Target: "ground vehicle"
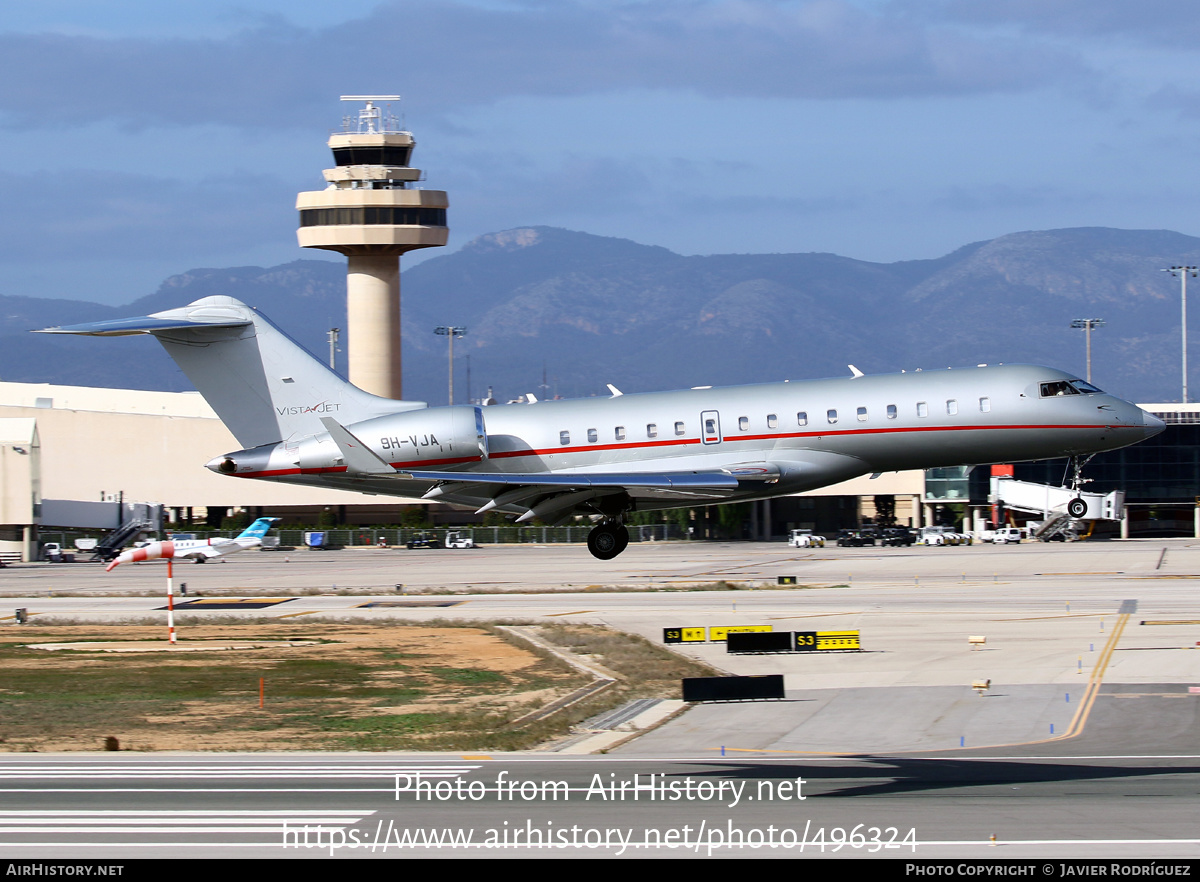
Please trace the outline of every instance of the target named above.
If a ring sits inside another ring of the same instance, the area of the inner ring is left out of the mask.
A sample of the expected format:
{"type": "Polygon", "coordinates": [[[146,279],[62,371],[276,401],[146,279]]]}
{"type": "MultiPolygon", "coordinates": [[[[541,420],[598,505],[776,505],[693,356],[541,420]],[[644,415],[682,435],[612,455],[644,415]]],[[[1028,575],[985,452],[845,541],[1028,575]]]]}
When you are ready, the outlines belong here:
{"type": "Polygon", "coordinates": [[[459,531],[452,531],[447,533],[445,541],[445,547],[451,549],[467,549],[476,547],[472,537],[465,532],[459,531]]]}
{"type": "Polygon", "coordinates": [[[881,545],[890,547],[911,546],[915,540],[915,536],[911,530],[904,528],[888,528],[883,531],[881,541],[881,545]]]}
{"type": "Polygon", "coordinates": [[[837,542],[838,546],[852,547],[873,546],[876,544],[876,536],[874,531],[846,529],[840,532],[837,542]]]}
{"type": "Polygon", "coordinates": [[[916,544],[935,546],[947,546],[960,544],[958,535],[950,527],[940,526],[929,526],[921,528],[916,544]]]}
{"type": "Polygon", "coordinates": [[[442,544],[435,533],[431,532],[420,532],[409,538],[406,544],[408,549],[431,548],[442,548],[442,544]]]}
{"type": "Polygon", "coordinates": [[[1020,528],[1014,527],[1006,527],[997,529],[993,538],[994,544],[1013,544],[1020,543],[1022,539],[1022,532],[1020,528]]]}
{"type": "Polygon", "coordinates": [[[813,534],[811,530],[803,529],[797,529],[790,532],[788,543],[789,547],[805,548],[810,547],[824,547],[826,542],[825,537],[813,534]]]}

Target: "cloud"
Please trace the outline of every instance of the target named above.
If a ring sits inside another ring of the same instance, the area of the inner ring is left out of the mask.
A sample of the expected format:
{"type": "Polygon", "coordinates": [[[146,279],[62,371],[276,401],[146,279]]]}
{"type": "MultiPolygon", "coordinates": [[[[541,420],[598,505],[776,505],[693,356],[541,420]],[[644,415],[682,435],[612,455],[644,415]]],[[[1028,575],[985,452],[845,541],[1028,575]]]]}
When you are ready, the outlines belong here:
{"type": "Polygon", "coordinates": [[[761,0],[663,0],[653,3],[598,4],[580,1],[481,7],[462,2],[414,1],[385,3],[363,18],[324,28],[297,28],[274,19],[227,38],[110,38],[88,35],[0,34],[0,114],[9,126],[30,129],[113,119],[132,126],[216,123],[241,127],[279,127],[326,114],[331,93],[400,89],[408,107],[431,113],[490,103],[512,96],[565,96],[650,88],[685,91],[710,97],[875,98],[1025,91],[1079,76],[1085,69],[1072,54],[1033,41],[962,33],[945,24],[866,10],[844,0],[813,0],[784,5],[761,0]]]}
{"type": "Polygon", "coordinates": [[[1200,36],[1200,21],[1195,14],[1195,4],[1190,0],[1140,0],[1134,4],[1126,0],[991,0],[895,0],[889,7],[892,11],[918,21],[1014,28],[1027,35],[1052,35],[1077,41],[1082,37],[1111,37],[1124,42],[1149,42],[1159,46],[1184,47],[1194,52],[1200,36]]]}
{"type": "Polygon", "coordinates": [[[268,177],[207,178],[193,183],[142,175],[73,169],[74,175],[0,174],[0,203],[9,207],[0,242],[0,261],[58,261],[69,255],[71,260],[107,259],[171,259],[186,263],[215,252],[234,253],[267,241],[293,242],[296,219],[294,208],[295,188],[268,177]]]}

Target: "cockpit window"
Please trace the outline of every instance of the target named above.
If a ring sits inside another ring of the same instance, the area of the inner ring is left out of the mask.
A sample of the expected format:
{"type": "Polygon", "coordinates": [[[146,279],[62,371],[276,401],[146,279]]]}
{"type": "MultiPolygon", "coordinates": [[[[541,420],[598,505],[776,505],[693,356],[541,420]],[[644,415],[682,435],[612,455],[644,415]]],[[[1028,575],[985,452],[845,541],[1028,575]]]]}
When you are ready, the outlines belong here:
{"type": "Polygon", "coordinates": [[[1040,384],[1040,397],[1056,397],[1080,394],[1078,390],[1072,386],[1071,382],[1061,381],[1046,382],[1040,384]]]}
{"type": "Polygon", "coordinates": [[[1102,390],[1083,380],[1075,379],[1070,381],[1071,385],[1081,393],[1102,393],[1102,390]]]}

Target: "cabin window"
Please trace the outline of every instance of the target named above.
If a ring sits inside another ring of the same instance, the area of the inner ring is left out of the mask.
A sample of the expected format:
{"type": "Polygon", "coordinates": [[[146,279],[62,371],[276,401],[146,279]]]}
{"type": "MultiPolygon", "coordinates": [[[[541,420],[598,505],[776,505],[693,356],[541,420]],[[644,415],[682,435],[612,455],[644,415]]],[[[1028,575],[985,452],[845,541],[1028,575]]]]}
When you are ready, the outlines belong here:
{"type": "Polygon", "coordinates": [[[653,438],[657,437],[658,432],[656,423],[651,423],[646,425],[646,433],[648,438],[653,438]]]}
{"type": "Polygon", "coordinates": [[[888,404],[886,410],[886,415],[887,419],[896,419],[898,414],[897,406],[893,404],[888,404]]]}
{"type": "Polygon", "coordinates": [[[676,421],[674,425],[675,436],[681,436],[685,434],[685,423],[682,421],[676,421]]]}
{"type": "Polygon", "coordinates": [[[598,439],[598,431],[594,428],[589,428],[587,431],[587,439],[589,443],[595,443],[598,439]]]}
{"type": "Polygon", "coordinates": [[[920,418],[924,418],[928,417],[928,406],[926,402],[917,402],[917,416],[920,418]]]}
{"type": "Polygon", "coordinates": [[[958,405],[957,400],[953,399],[946,400],[946,413],[950,415],[954,415],[958,413],[958,405]]]}
{"type": "Polygon", "coordinates": [[[717,433],[716,423],[715,419],[707,418],[705,421],[705,434],[708,436],[715,436],[717,433]]]}
{"type": "Polygon", "coordinates": [[[828,423],[832,424],[836,424],[838,421],[838,414],[836,409],[829,409],[827,412],[827,417],[828,423]]]}
{"type": "Polygon", "coordinates": [[[560,445],[566,445],[570,444],[570,432],[565,430],[560,432],[560,445]]]}
{"type": "Polygon", "coordinates": [[[807,412],[798,412],[797,417],[797,424],[802,427],[808,424],[807,412]]]}
{"type": "Polygon", "coordinates": [[[990,401],[990,397],[981,397],[979,400],[979,405],[980,411],[985,413],[990,412],[991,408],[990,401]]]}
{"type": "Polygon", "coordinates": [[[616,426],[614,432],[614,436],[616,441],[622,441],[626,439],[626,428],[623,426],[616,426]]]}
{"type": "Polygon", "coordinates": [[[739,417],[738,424],[739,430],[744,432],[749,430],[749,422],[748,417],[743,416],[739,417]]]}
{"type": "Polygon", "coordinates": [[[767,415],[767,424],[768,428],[773,429],[777,428],[778,424],[778,419],[777,415],[772,413],[767,415]]]}
{"type": "Polygon", "coordinates": [[[867,407],[857,407],[857,417],[858,421],[867,421],[868,417],[867,407]]]}

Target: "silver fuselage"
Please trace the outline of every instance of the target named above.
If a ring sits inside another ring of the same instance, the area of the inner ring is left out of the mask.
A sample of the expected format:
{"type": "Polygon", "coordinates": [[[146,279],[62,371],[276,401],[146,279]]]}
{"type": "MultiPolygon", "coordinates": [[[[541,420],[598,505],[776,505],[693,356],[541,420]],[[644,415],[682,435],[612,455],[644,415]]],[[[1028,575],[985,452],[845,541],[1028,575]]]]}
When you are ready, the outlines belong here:
{"type": "MultiPolygon", "coordinates": [[[[1074,377],[1056,369],[1030,365],[1001,365],[970,368],[654,393],[486,407],[430,408],[377,417],[346,426],[354,436],[398,473],[436,469],[463,475],[438,501],[475,505],[494,496],[494,489],[470,485],[471,473],[655,474],[770,466],[774,480],[741,481],[736,490],[687,496],[641,493],[636,508],[647,509],[765,497],[811,490],[869,473],[1032,460],[1093,453],[1127,446],[1162,431],[1162,423],[1132,403],[1102,392],[1046,396],[1042,384],[1074,377]]],[[[411,497],[426,495],[437,482],[352,473],[327,433],[230,454],[240,476],[411,497]]]]}

